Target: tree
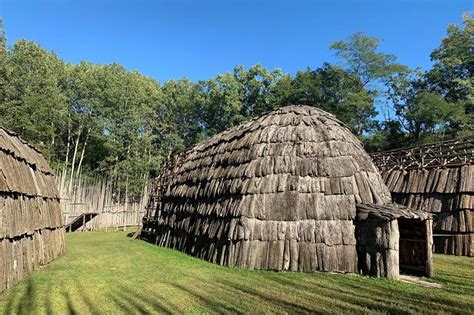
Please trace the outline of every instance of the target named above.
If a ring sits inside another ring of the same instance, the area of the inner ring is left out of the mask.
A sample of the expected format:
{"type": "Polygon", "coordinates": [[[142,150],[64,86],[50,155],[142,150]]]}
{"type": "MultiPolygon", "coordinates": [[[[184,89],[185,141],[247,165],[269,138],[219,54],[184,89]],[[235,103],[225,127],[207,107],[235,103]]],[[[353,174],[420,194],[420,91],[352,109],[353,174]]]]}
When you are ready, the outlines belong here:
{"type": "MultiPolygon", "coordinates": [[[[71,190],[74,177],[79,177],[81,173],[83,162],[87,152],[88,146],[93,138],[101,137],[101,133],[103,129],[103,110],[99,95],[100,91],[99,85],[100,79],[98,74],[100,70],[101,66],[95,66],[88,62],[82,62],[77,65],[67,65],[64,77],[61,83],[62,88],[67,98],[68,109],[67,120],[63,132],[67,135],[65,147],[65,154],[63,166],[63,171],[70,170],[69,183],[68,189],[71,190]],[[72,155],[70,160],[71,151],[72,155]]],[[[57,159],[63,158],[58,156],[57,159]]]]}
{"type": "Polygon", "coordinates": [[[457,25],[453,24],[448,27],[448,34],[442,41],[440,47],[434,50],[431,55],[431,58],[434,63],[432,69],[426,73],[428,89],[443,96],[447,102],[451,103],[464,110],[464,116],[460,115],[457,120],[452,122],[450,132],[452,137],[474,134],[474,129],[473,125],[474,121],[474,19],[468,15],[464,15],[463,20],[464,28],[457,25]]]}
{"type": "Polygon", "coordinates": [[[397,120],[402,129],[407,133],[407,144],[411,145],[445,138],[445,134],[452,124],[462,119],[463,112],[460,108],[448,102],[439,94],[426,89],[425,76],[423,73],[415,71],[408,71],[392,77],[389,82],[389,98],[394,108],[397,120]]]}
{"type": "Polygon", "coordinates": [[[289,105],[292,105],[293,99],[292,101],[292,96],[294,92],[293,87],[293,77],[289,74],[282,74],[279,78],[274,84],[272,88],[272,92],[270,96],[270,103],[275,105],[276,108],[289,105]]]}
{"type": "Polygon", "coordinates": [[[386,54],[382,52],[378,52],[381,40],[364,34],[359,32],[351,35],[344,41],[335,41],[329,48],[335,50],[335,55],[342,60],[345,67],[349,72],[360,79],[354,82],[355,86],[360,90],[367,88],[377,91],[379,88],[370,84],[386,80],[393,73],[406,69],[407,68],[396,63],[396,57],[391,54],[386,54]]]}
{"type": "Polygon", "coordinates": [[[235,79],[242,87],[242,115],[246,117],[254,117],[274,109],[279,105],[273,102],[274,100],[273,96],[278,83],[283,75],[279,68],[270,71],[259,64],[257,64],[246,71],[243,66],[238,66],[234,68],[233,75],[235,79]]]}
{"type": "Polygon", "coordinates": [[[0,49],[6,50],[7,49],[6,38],[6,37],[3,24],[3,20],[4,19],[0,18],[0,49]]]}
{"type": "Polygon", "coordinates": [[[123,198],[127,201],[129,197],[138,196],[142,191],[152,167],[161,161],[161,157],[152,145],[157,141],[152,131],[154,114],[154,107],[160,96],[160,90],[157,82],[134,71],[128,72],[123,66],[116,64],[100,67],[99,80],[100,84],[98,88],[104,122],[102,132],[105,137],[105,147],[108,153],[106,157],[100,163],[99,168],[102,172],[110,174],[114,178],[119,192],[117,199],[123,198]]]}
{"type": "Polygon", "coordinates": [[[366,151],[371,152],[376,152],[399,148],[404,147],[408,143],[407,138],[407,134],[403,129],[399,121],[390,119],[382,122],[376,122],[377,126],[374,128],[374,132],[371,133],[362,138],[363,144],[366,151]]]}
{"type": "Polygon", "coordinates": [[[303,72],[298,72],[292,83],[292,88],[288,103],[309,105],[317,107],[334,114],[341,120],[349,125],[354,132],[359,135],[370,130],[373,124],[372,120],[376,113],[373,103],[372,97],[365,89],[359,89],[355,82],[359,82],[359,78],[345,70],[337,66],[331,65],[326,63],[320,68],[314,70],[308,69],[303,72]]]}
{"type": "Polygon", "coordinates": [[[200,87],[205,98],[203,121],[207,136],[213,135],[229,128],[241,122],[246,119],[243,103],[244,99],[244,87],[242,83],[238,81],[233,73],[219,74],[216,78],[200,82],[200,87]]]}
{"type": "Polygon", "coordinates": [[[468,15],[463,16],[464,29],[455,24],[449,25],[447,37],[443,38],[440,47],[434,50],[431,54],[431,59],[434,63],[432,68],[427,74],[430,86],[435,91],[445,96],[447,101],[454,102],[472,97],[474,93],[474,19],[468,15]]]}
{"type": "Polygon", "coordinates": [[[165,83],[161,86],[161,95],[155,107],[155,132],[157,135],[158,144],[162,149],[165,156],[176,150],[181,150],[194,144],[202,140],[205,135],[203,116],[203,98],[205,98],[200,91],[200,86],[186,79],[181,79],[176,81],[172,80],[165,83]]]}
{"type": "Polygon", "coordinates": [[[64,118],[67,112],[66,99],[59,86],[59,78],[64,70],[64,64],[52,53],[45,50],[33,42],[22,40],[16,42],[12,50],[7,57],[8,79],[6,83],[4,100],[0,105],[0,124],[17,132],[28,141],[43,148],[45,154],[48,158],[53,155],[60,123],[65,120],[64,118]]]}
{"type": "Polygon", "coordinates": [[[256,116],[282,105],[280,102],[284,102],[280,81],[284,77],[287,83],[290,76],[282,74],[280,69],[269,70],[260,65],[255,65],[247,70],[242,66],[236,66],[232,73],[219,74],[215,78],[199,82],[202,107],[202,115],[205,133],[208,136],[215,134],[231,127],[245,120],[256,116]]]}

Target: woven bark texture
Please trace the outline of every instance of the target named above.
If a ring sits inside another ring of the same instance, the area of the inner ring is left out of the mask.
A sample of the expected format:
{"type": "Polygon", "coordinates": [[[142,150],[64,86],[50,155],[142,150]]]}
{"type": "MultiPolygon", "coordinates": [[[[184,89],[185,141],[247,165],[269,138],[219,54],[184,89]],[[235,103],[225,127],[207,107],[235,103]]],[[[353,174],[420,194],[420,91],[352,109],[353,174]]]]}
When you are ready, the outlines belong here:
{"type": "Polygon", "coordinates": [[[52,171],[45,159],[38,150],[28,144],[10,131],[0,128],[0,292],[10,287],[39,267],[46,264],[65,251],[65,245],[62,214],[59,205],[59,199],[52,171]]]}
{"type": "Polygon", "coordinates": [[[394,202],[416,209],[423,210],[434,214],[433,230],[436,235],[434,239],[435,251],[439,253],[474,256],[474,165],[465,165],[460,167],[449,168],[415,169],[406,171],[400,170],[387,171],[383,173],[383,178],[392,193],[394,202]]]}
{"type": "Polygon", "coordinates": [[[302,271],[327,271],[358,272],[355,231],[356,203],[384,205],[390,203],[390,194],[376,168],[358,140],[343,123],[330,114],[312,107],[302,106],[289,106],[271,112],[221,133],[192,148],[171,157],[154,183],[144,224],[143,234],[159,245],[180,250],[209,261],[225,265],[245,268],[302,271]]]}

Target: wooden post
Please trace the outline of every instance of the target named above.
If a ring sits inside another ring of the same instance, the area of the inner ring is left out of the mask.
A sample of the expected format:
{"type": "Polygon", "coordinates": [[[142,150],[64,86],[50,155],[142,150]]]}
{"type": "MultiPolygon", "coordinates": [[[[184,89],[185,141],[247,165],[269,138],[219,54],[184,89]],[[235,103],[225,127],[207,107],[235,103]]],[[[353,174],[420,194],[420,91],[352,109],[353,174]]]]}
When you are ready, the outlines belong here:
{"type": "Polygon", "coordinates": [[[123,231],[126,231],[127,215],[127,208],[128,208],[126,204],[125,209],[125,210],[123,214],[123,231]]]}
{"type": "Polygon", "coordinates": [[[399,257],[400,251],[399,252],[400,234],[399,229],[398,220],[393,220],[387,223],[386,236],[389,240],[389,247],[385,250],[386,258],[385,262],[386,266],[386,277],[389,279],[398,279],[400,272],[400,261],[399,257]]]}
{"type": "Polygon", "coordinates": [[[433,254],[432,255],[433,247],[433,242],[432,223],[432,219],[429,219],[425,221],[426,249],[426,274],[429,278],[434,276],[433,263],[433,258],[432,260],[433,254]]]}

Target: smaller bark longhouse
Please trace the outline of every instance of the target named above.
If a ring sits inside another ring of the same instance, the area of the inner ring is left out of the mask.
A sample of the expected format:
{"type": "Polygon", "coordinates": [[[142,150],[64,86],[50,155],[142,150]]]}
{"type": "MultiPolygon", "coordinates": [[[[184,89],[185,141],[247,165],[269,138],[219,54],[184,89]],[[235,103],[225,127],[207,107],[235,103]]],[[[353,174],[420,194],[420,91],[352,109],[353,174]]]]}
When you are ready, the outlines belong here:
{"type": "Polygon", "coordinates": [[[0,292],[10,287],[39,267],[46,264],[65,251],[65,245],[62,213],[59,206],[59,198],[51,169],[42,155],[33,147],[8,130],[0,128],[0,292]]]}
{"type": "Polygon", "coordinates": [[[434,235],[434,249],[437,253],[474,256],[474,137],[470,137],[419,146],[377,153],[371,155],[392,195],[393,201],[412,208],[429,212],[434,215],[433,231],[434,235]]]}
{"type": "Polygon", "coordinates": [[[258,117],[214,136],[194,147],[172,156],[164,165],[161,173],[154,182],[143,223],[142,237],[160,246],[176,249],[217,264],[242,268],[299,271],[332,271],[358,273],[393,278],[405,271],[432,276],[431,243],[431,215],[392,204],[390,194],[372,161],[358,140],[343,123],[327,112],[309,106],[288,106],[258,117]]]}

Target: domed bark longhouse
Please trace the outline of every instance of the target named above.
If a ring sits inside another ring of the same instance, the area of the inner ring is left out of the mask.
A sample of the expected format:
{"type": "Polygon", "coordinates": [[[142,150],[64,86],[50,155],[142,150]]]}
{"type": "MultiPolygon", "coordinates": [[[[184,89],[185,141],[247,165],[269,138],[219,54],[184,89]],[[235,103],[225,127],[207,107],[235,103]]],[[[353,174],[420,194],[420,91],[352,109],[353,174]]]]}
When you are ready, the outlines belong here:
{"type": "Polygon", "coordinates": [[[46,264],[65,251],[65,245],[62,213],[59,206],[59,198],[52,171],[43,156],[34,148],[8,130],[0,128],[0,292],[10,287],[39,267],[46,264]]]}
{"type": "MultiPolygon", "coordinates": [[[[276,110],[216,135],[196,146],[173,156],[166,162],[160,175],[154,182],[141,236],[159,245],[180,250],[192,255],[218,264],[243,268],[300,271],[327,271],[356,272],[396,278],[399,271],[399,251],[398,220],[413,222],[420,225],[420,237],[429,246],[430,215],[390,205],[390,194],[376,168],[358,140],[343,123],[330,114],[316,108],[304,106],[290,106],[276,110]]],[[[431,254],[425,246],[422,254],[431,264],[431,254]]]]}

